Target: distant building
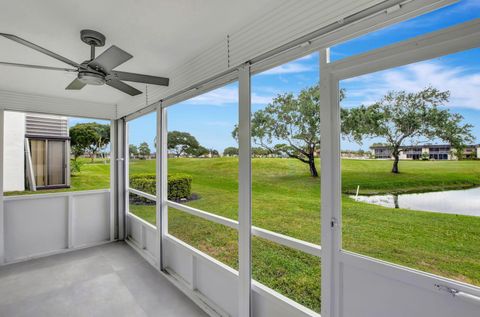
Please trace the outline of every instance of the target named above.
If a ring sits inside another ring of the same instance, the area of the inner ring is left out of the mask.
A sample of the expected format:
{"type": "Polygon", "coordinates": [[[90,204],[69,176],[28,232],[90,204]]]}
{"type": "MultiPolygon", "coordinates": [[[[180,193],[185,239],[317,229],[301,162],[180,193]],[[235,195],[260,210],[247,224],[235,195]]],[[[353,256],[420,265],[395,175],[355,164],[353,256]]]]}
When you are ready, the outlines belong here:
{"type": "MultiPolygon", "coordinates": [[[[445,144],[440,145],[426,144],[424,145],[420,145],[402,146],[400,149],[400,159],[420,160],[425,157],[431,160],[454,160],[458,158],[455,155],[455,150],[451,145],[445,144]]],[[[387,145],[381,144],[377,144],[370,147],[372,156],[377,159],[388,159],[392,158],[392,151],[387,145]]],[[[480,145],[467,145],[463,154],[465,158],[480,158],[480,145]]]]}
{"type": "Polygon", "coordinates": [[[34,190],[39,189],[69,187],[70,179],[69,163],[70,141],[68,127],[68,118],[64,117],[16,112],[5,112],[4,127],[4,191],[22,191],[26,189],[34,190]]]}

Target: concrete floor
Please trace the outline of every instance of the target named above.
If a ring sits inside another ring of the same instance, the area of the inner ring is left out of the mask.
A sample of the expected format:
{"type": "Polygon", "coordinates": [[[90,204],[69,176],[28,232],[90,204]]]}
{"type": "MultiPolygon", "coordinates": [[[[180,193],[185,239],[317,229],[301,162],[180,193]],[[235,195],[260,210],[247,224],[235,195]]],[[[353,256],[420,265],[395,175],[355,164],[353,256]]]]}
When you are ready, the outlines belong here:
{"type": "Polygon", "coordinates": [[[122,242],[117,242],[91,248],[0,267],[0,317],[19,316],[116,316],[160,316],[164,317],[175,316],[206,316],[206,314],[160,274],[129,246],[122,242]]]}

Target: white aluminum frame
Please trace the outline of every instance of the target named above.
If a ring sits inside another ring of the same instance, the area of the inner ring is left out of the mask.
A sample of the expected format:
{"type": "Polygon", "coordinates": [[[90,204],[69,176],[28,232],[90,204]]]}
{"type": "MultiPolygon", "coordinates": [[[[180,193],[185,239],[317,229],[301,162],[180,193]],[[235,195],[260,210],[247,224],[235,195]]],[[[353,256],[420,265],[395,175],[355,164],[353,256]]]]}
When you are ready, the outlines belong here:
{"type": "MultiPolygon", "coordinates": [[[[157,143],[157,196],[151,195],[127,188],[126,193],[130,192],[157,201],[157,220],[160,254],[162,254],[162,243],[173,239],[178,245],[181,241],[168,234],[168,207],[172,208],[239,230],[239,251],[240,275],[240,316],[251,316],[251,291],[257,282],[245,277],[251,274],[250,244],[252,234],[269,240],[322,258],[322,316],[338,316],[340,309],[339,270],[338,263],[350,259],[355,263],[366,258],[341,249],[341,196],[340,143],[340,120],[338,86],[340,79],[358,75],[411,62],[423,60],[451,52],[462,50],[478,45],[480,37],[477,31],[472,33],[472,29],[478,29],[478,21],[468,22],[459,26],[425,35],[420,37],[335,62],[330,64],[328,47],[397,22],[407,19],[455,2],[451,0],[437,1],[436,0],[404,2],[397,10],[372,16],[314,39],[303,45],[267,59],[244,65],[235,72],[230,72],[185,91],[165,98],[159,102],[126,117],[129,120],[156,110],[157,114],[157,138],[165,140],[163,146],[157,143]],[[247,136],[246,122],[250,123],[250,92],[250,79],[251,75],[309,53],[320,49],[321,86],[322,106],[320,110],[323,120],[321,125],[322,145],[321,158],[322,206],[321,210],[322,218],[322,247],[260,228],[251,226],[251,175],[250,158],[246,159],[250,149],[250,140],[247,136]],[[239,222],[167,200],[166,189],[167,160],[166,139],[167,131],[166,108],[178,103],[234,81],[239,79],[239,91],[240,137],[240,141],[239,222]],[[250,228],[246,225],[250,221],[250,228]]],[[[398,267],[375,259],[368,259],[374,265],[387,265],[390,269],[398,267]]],[[[189,246],[194,252],[209,257],[205,254],[189,246]]],[[[164,265],[159,264],[162,270],[168,270],[164,265]]],[[[414,270],[406,269],[410,272],[419,273],[414,270]]],[[[160,264],[164,256],[160,255],[160,264]]]]}
{"type": "Polygon", "coordinates": [[[4,238],[5,240],[4,229],[4,201],[3,186],[4,180],[3,182],[4,168],[4,110],[0,110],[0,265],[4,264],[5,260],[5,243],[4,238]]]}
{"type": "Polygon", "coordinates": [[[348,263],[367,270],[371,270],[397,280],[404,281],[422,288],[432,290],[437,283],[458,290],[467,297],[477,298],[480,302],[480,288],[450,279],[354,253],[342,249],[342,229],[340,143],[340,126],[339,81],[388,69],[480,47],[480,18],[471,21],[414,38],[331,63],[328,57],[328,48],[321,51],[321,72],[322,118],[328,118],[322,121],[322,195],[322,219],[331,220],[322,222],[322,244],[325,254],[322,263],[322,316],[341,316],[340,287],[340,277],[339,269],[343,263],[348,263]]]}
{"type": "Polygon", "coordinates": [[[250,65],[246,64],[238,70],[239,88],[239,115],[238,132],[239,154],[239,165],[238,180],[239,184],[238,193],[238,232],[239,238],[238,242],[239,258],[239,317],[250,317],[252,313],[251,278],[251,240],[252,218],[251,183],[252,179],[251,172],[251,86],[250,65]]]}

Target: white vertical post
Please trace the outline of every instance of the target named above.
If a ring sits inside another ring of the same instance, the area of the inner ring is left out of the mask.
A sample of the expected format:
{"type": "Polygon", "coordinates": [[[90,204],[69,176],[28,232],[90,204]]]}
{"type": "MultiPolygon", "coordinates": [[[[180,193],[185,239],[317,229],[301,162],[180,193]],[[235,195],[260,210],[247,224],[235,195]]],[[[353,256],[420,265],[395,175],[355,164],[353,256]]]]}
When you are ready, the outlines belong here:
{"type": "Polygon", "coordinates": [[[336,262],[337,256],[340,249],[341,200],[340,163],[340,120],[339,97],[338,82],[330,72],[329,63],[329,48],[320,50],[320,92],[321,136],[321,206],[322,232],[321,236],[322,254],[322,279],[321,283],[322,295],[321,303],[322,301],[321,315],[327,317],[338,316],[339,284],[338,266],[336,262]]]}
{"type": "Polygon", "coordinates": [[[239,317],[250,317],[252,313],[251,284],[251,227],[252,223],[251,216],[251,132],[250,124],[251,118],[251,90],[250,65],[247,64],[239,68],[239,131],[238,135],[239,149],[239,212],[238,216],[239,228],[239,241],[238,245],[239,253],[239,317]]]}
{"type": "Polygon", "coordinates": [[[127,138],[126,123],[124,119],[116,120],[116,149],[114,161],[116,172],[115,182],[116,180],[115,192],[117,216],[118,234],[118,239],[123,241],[126,237],[126,224],[127,222],[126,217],[128,197],[128,168],[127,145],[128,140],[127,138]]]}
{"type": "Polygon", "coordinates": [[[156,204],[156,215],[157,237],[159,257],[158,261],[160,270],[165,270],[165,263],[164,258],[165,250],[164,246],[165,236],[168,232],[168,207],[167,203],[168,193],[168,168],[167,163],[168,163],[167,140],[168,133],[167,124],[167,111],[160,102],[156,107],[157,115],[157,122],[156,167],[157,172],[156,175],[156,195],[157,199],[156,204]]]}
{"type": "Polygon", "coordinates": [[[70,192],[67,198],[67,227],[67,248],[70,249],[74,247],[74,234],[73,230],[74,226],[73,227],[74,207],[73,196],[70,192]]]}
{"type": "Polygon", "coordinates": [[[4,192],[3,188],[4,166],[3,161],[4,163],[4,110],[0,110],[0,264],[3,264],[5,261],[5,243],[4,238],[5,240],[4,227],[4,207],[3,192],[4,192]]]}
{"type": "Polygon", "coordinates": [[[111,120],[110,123],[110,239],[112,242],[115,238],[115,197],[115,193],[117,181],[117,175],[115,167],[115,162],[117,155],[116,156],[117,143],[116,145],[117,140],[117,136],[115,132],[116,128],[115,127],[115,120],[111,120]]]}

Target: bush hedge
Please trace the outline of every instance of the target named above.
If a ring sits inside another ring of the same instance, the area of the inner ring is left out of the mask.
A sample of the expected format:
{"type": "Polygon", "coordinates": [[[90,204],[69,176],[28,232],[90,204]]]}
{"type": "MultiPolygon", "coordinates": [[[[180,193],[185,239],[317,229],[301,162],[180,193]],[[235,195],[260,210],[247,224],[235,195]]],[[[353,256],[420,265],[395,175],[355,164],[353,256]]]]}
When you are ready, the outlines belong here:
{"type": "MultiPolygon", "coordinates": [[[[189,199],[191,195],[191,186],[192,180],[191,176],[184,174],[176,174],[174,175],[168,175],[168,193],[167,195],[169,200],[177,201],[183,199],[189,199]]],[[[130,187],[156,196],[156,174],[138,174],[136,175],[130,176],[130,187]]]]}

